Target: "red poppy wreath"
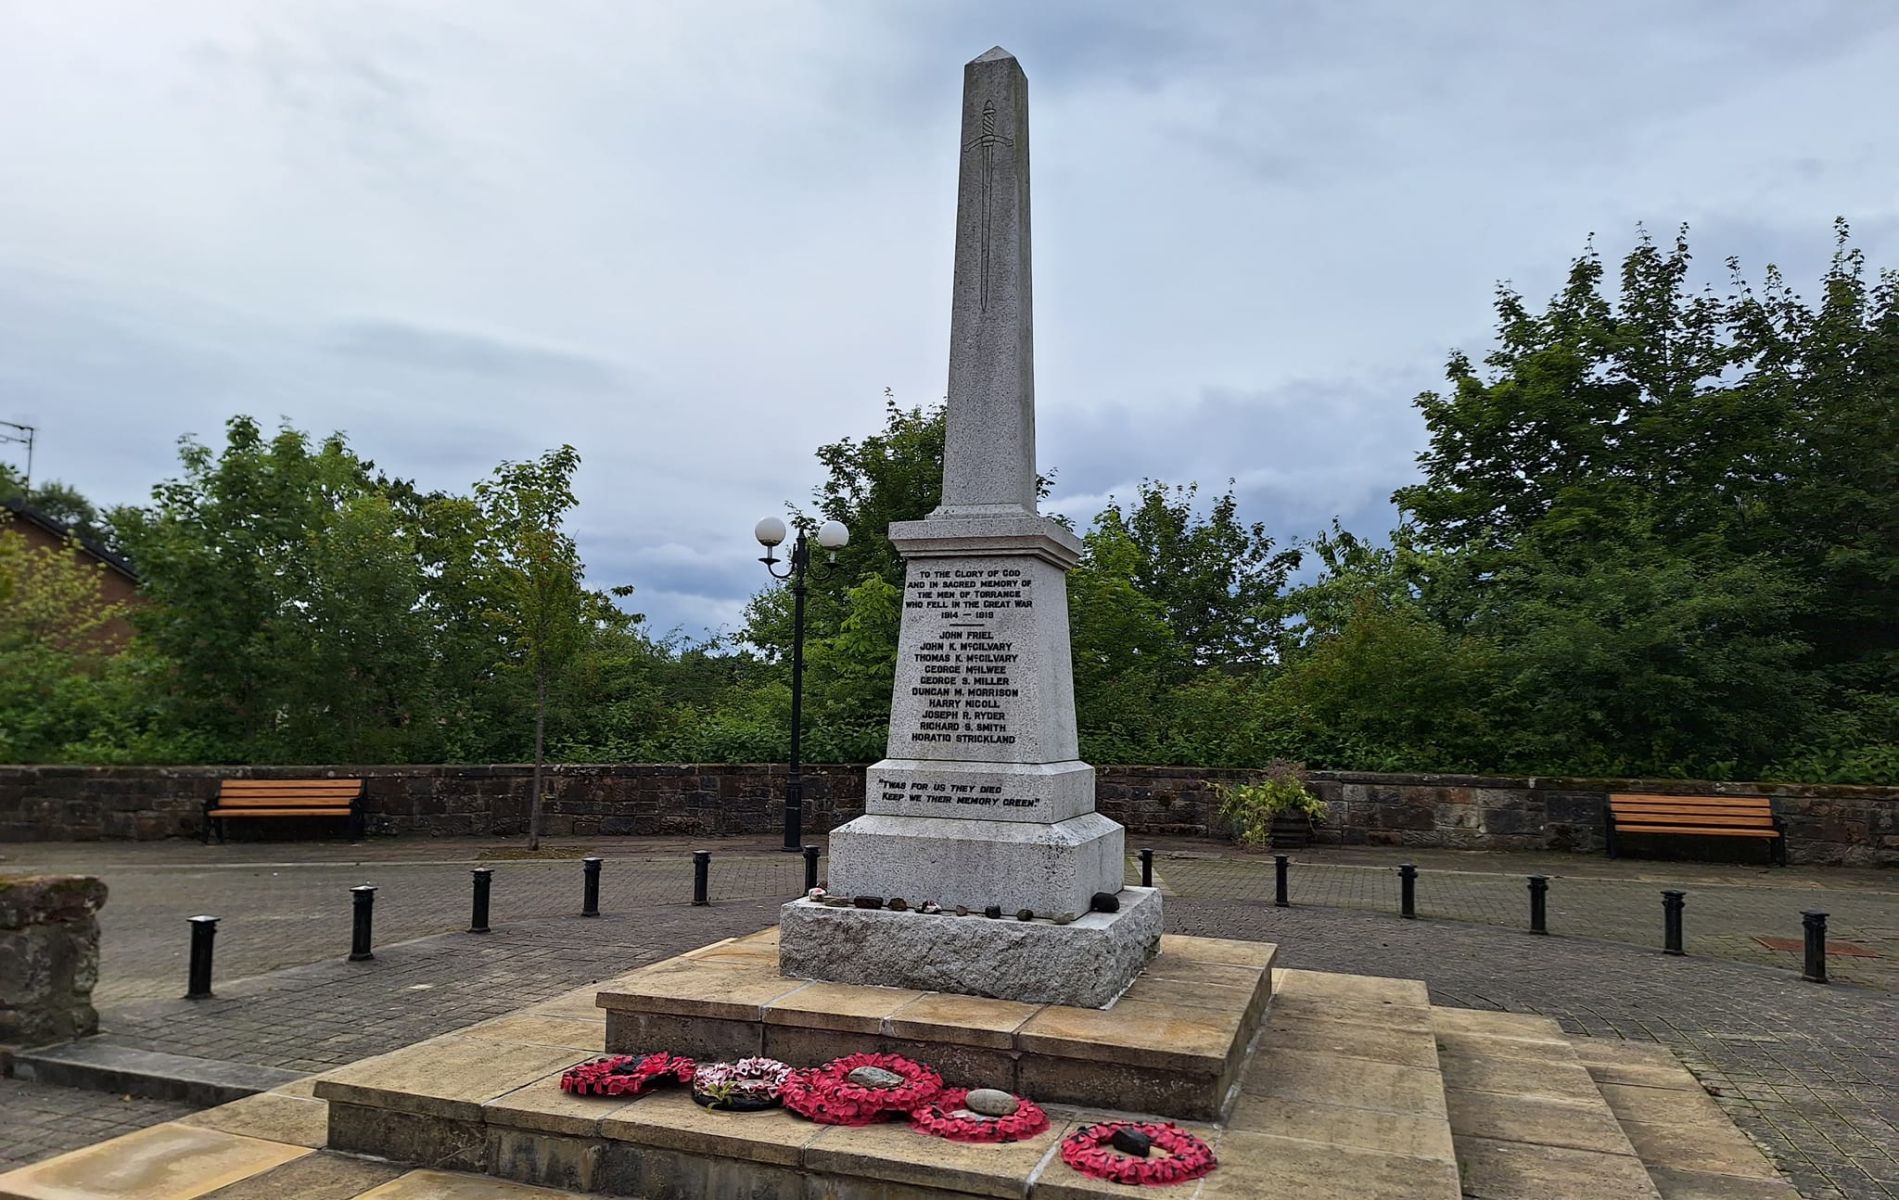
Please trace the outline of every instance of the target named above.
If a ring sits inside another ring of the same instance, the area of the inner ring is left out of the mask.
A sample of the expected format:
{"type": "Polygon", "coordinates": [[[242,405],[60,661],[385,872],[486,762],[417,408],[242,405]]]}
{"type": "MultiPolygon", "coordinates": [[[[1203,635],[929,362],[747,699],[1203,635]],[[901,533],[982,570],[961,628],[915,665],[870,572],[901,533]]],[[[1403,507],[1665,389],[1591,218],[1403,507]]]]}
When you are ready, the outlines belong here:
{"type": "Polygon", "coordinates": [[[560,1085],[564,1092],[594,1096],[641,1096],[663,1081],[690,1082],[696,1069],[695,1060],[660,1052],[641,1056],[609,1056],[572,1067],[562,1074],[560,1085]]]}
{"type": "Polygon", "coordinates": [[[1039,1134],[1048,1128],[1049,1121],[1044,1111],[1031,1101],[1017,1096],[1016,1110],[1007,1116],[991,1117],[975,1113],[964,1107],[969,1088],[952,1088],[944,1091],[934,1100],[911,1111],[910,1126],[919,1132],[955,1141],[983,1143],[1009,1143],[1039,1134]]]}
{"type": "Polygon", "coordinates": [[[785,1108],[822,1124],[864,1126],[891,1114],[906,1114],[935,1098],[942,1091],[942,1078],[933,1068],[894,1054],[860,1053],[836,1059],[819,1067],[795,1071],[787,1078],[781,1091],[785,1108]],[[885,1079],[885,1086],[864,1082],[872,1074],[885,1079]]]}
{"type": "Polygon", "coordinates": [[[1198,1179],[1213,1170],[1217,1163],[1211,1150],[1204,1141],[1170,1123],[1140,1123],[1114,1122],[1082,1127],[1062,1141],[1061,1160],[1074,1169],[1092,1177],[1118,1183],[1140,1185],[1167,1185],[1198,1179]],[[1147,1156],[1115,1147],[1118,1134],[1123,1144],[1149,1147],[1147,1156]]]}

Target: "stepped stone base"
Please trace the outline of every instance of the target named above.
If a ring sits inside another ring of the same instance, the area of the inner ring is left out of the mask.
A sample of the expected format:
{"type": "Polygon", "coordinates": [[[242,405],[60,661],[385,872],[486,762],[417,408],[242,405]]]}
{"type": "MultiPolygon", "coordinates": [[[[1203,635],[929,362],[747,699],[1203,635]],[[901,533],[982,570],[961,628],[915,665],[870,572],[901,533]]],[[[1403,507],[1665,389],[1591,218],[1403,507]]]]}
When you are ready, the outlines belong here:
{"type": "MultiPolygon", "coordinates": [[[[780,975],[780,929],[711,946],[633,973],[600,990],[597,1002],[606,1013],[606,1048],[615,1054],[667,1049],[701,1058],[728,1059],[763,1054],[799,1065],[864,1051],[894,1052],[932,1063],[952,1081],[1003,1088],[1050,1102],[1099,1105],[1189,1119],[1216,1120],[1231,1102],[1237,1075],[1270,998],[1274,945],[1216,939],[1154,936],[1161,952],[1119,1000],[1106,1009],[992,999],[925,989],[807,981],[780,975]]],[[[885,917],[914,927],[1035,928],[1011,921],[820,909],[825,916],[885,917]]],[[[1044,935],[1066,934],[1073,927],[1038,924],[1044,935]]],[[[782,938],[805,935],[788,921],[782,938]]]]}
{"type": "Polygon", "coordinates": [[[1156,888],[1127,888],[1118,893],[1122,905],[1115,913],[1086,913],[1065,926],[1042,920],[995,919],[830,907],[808,900],[793,901],[782,908],[779,971],[789,977],[852,984],[906,988],[1088,1008],[1105,1008],[1125,992],[1159,949],[1162,935],[1162,900],[1156,888]]]}
{"type": "MultiPolygon", "coordinates": [[[[748,966],[774,957],[769,934],[714,945],[609,983],[608,992],[639,994],[658,975],[728,974],[727,1016],[767,1014],[761,1038],[777,1029],[846,1035],[875,1018],[881,1045],[928,1047],[952,1083],[995,1082],[998,1059],[956,1060],[953,1049],[1004,1051],[1019,1090],[1043,1099],[1061,1082],[1019,1072],[1043,1046],[1094,1042],[1093,1056],[1067,1060],[1139,1099],[1127,1067],[1213,1045],[1226,1015],[1250,976],[1259,1030],[1234,1077],[1238,1083],[1220,1122],[1181,1122],[1212,1145],[1220,1166],[1203,1181],[1164,1191],[1191,1200],[1295,1196],[1311,1200],[1521,1200],[1582,1196],[1623,1200],[1799,1200],[1796,1193],[1663,1046],[1566,1036],[1547,1018],[1431,1007],[1419,982],[1265,968],[1272,946],[1169,936],[1140,988],[1104,1013],[924,994],[891,1008],[887,990],[776,980],[783,1003],[760,999],[762,980],[748,966]]],[[[558,1090],[560,1070],[598,1055],[613,1015],[588,988],[443,1037],[0,1175],[0,1200],[442,1200],[566,1200],[601,1193],[663,1200],[936,1200],[975,1196],[1022,1200],[1106,1200],[1163,1194],[1089,1180],[1059,1161],[1058,1142],[1078,1126],[1118,1116],[1110,1102],[1047,1105],[1051,1129],[1014,1145],[962,1145],[920,1136],[898,1122],[857,1129],[814,1125],[781,1112],[711,1113],[677,1090],[634,1100],[571,1097],[558,1090]]]]}

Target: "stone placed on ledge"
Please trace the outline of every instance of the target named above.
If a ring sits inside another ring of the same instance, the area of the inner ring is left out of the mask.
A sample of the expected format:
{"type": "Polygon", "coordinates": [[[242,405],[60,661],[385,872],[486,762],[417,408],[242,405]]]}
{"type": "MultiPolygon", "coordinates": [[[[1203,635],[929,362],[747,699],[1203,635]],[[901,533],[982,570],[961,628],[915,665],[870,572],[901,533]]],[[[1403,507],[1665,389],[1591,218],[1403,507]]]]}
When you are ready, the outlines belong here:
{"type": "Polygon", "coordinates": [[[1020,1102],[1013,1094],[1005,1090],[990,1088],[970,1089],[965,1098],[964,1105],[972,1112],[983,1117],[1000,1118],[1010,1116],[1019,1110],[1020,1102]]]}

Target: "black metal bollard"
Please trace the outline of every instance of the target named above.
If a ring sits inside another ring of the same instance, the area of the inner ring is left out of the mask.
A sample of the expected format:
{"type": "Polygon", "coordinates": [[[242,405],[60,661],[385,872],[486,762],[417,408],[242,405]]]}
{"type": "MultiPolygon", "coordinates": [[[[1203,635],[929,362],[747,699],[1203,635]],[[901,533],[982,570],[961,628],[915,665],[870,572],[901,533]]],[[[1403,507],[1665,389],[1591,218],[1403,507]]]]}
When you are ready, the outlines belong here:
{"type": "Polygon", "coordinates": [[[1140,848],[1139,855],[1141,866],[1141,886],[1149,888],[1153,887],[1153,857],[1154,851],[1150,848],[1140,848]]]}
{"type": "Polygon", "coordinates": [[[353,916],[352,943],[348,961],[364,961],[373,959],[372,938],[373,906],[377,888],[366,884],[350,888],[353,900],[353,916]]]}
{"type": "Polygon", "coordinates": [[[479,867],[471,869],[472,881],[472,908],[471,925],[468,932],[484,934],[490,932],[489,920],[492,878],[493,872],[492,868],[479,867]]]}
{"type": "Polygon", "coordinates": [[[1415,920],[1416,914],[1415,900],[1417,871],[1415,864],[1405,863],[1399,866],[1401,893],[1401,917],[1415,920]]]}
{"type": "Polygon", "coordinates": [[[820,847],[813,845],[807,845],[802,848],[805,863],[804,882],[804,889],[807,894],[818,885],[820,847]]]}
{"type": "Polygon", "coordinates": [[[1288,883],[1289,857],[1285,855],[1275,855],[1275,907],[1289,907],[1288,883]]]}
{"type": "Polygon", "coordinates": [[[1823,984],[1827,983],[1826,950],[1826,929],[1828,912],[1806,911],[1802,915],[1805,936],[1803,980],[1823,984]]]}
{"type": "Polygon", "coordinates": [[[583,869],[583,905],[581,917],[599,917],[599,894],[602,859],[597,856],[588,856],[582,859],[583,869]]]}
{"type": "Polygon", "coordinates": [[[1528,885],[1530,900],[1530,933],[1547,935],[1547,905],[1548,879],[1541,875],[1528,876],[1528,885]]]}
{"type": "Polygon", "coordinates": [[[709,904],[708,890],[711,853],[709,850],[695,850],[693,854],[694,880],[694,890],[692,904],[696,906],[704,906],[709,904]]]}
{"type": "Polygon", "coordinates": [[[188,918],[191,928],[187,999],[211,998],[212,992],[213,944],[219,919],[214,916],[201,915],[188,918]]]}
{"type": "Polygon", "coordinates": [[[1664,954],[1678,956],[1686,955],[1683,945],[1683,911],[1685,904],[1685,893],[1678,890],[1664,890],[1662,894],[1664,911],[1664,954]]]}

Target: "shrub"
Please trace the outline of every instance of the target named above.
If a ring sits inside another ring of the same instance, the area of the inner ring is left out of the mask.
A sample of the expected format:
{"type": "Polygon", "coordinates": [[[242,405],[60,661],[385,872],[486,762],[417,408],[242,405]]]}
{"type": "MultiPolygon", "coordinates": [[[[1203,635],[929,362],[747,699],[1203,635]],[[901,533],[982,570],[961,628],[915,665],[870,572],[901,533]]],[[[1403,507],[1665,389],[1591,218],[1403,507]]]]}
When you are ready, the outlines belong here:
{"type": "Polygon", "coordinates": [[[1259,850],[1270,846],[1273,818],[1283,814],[1302,813],[1312,820],[1325,815],[1324,803],[1305,787],[1302,765],[1276,760],[1266,767],[1260,780],[1235,786],[1215,785],[1221,799],[1219,819],[1229,830],[1236,843],[1246,850],[1259,850]]]}

